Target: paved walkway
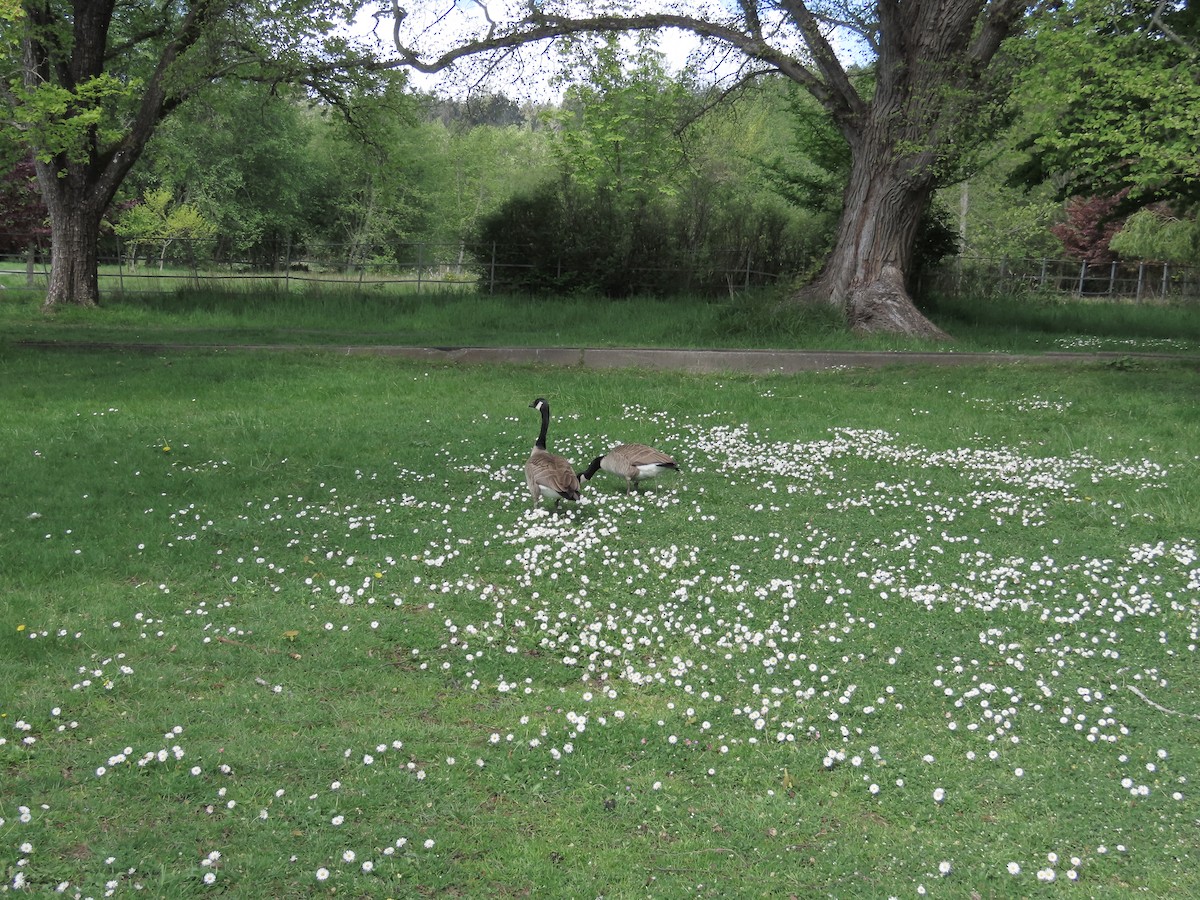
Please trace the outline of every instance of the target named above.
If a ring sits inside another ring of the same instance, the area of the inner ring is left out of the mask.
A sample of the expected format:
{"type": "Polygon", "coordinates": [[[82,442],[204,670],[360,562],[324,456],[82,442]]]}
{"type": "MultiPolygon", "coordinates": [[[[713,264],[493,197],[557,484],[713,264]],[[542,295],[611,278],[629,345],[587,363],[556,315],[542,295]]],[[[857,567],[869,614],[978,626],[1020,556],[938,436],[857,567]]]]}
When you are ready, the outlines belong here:
{"type": "Polygon", "coordinates": [[[764,374],[854,368],[878,368],[895,365],[978,365],[1092,363],[1134,358],[1199,362],[1196,358],[1176,355],[1109,352],[1048,352],[1044,354],[1019,354],[945,351],[941,352],[878,351],[625,349],[619,348],[525,348],[446,347],[434,348],[387,345],[234,345],[32,341],[16,341],[17,345],[47,349],[89,349],[163,354],[191,350],[220,351],[327,352],[342,355],[368,355],[400,357],[444,364],[537,364],[598,369],[636,368],[704,373],[734,372],[764,374]]]}
{"type": "MultiPolygon", "coordinates": [[[[391,355],[440,362],[456,362],[470,364],[502,363],[525,364],[536,363],[597,369],[632,368],[682,371],[696,373],[733,372],[768,374],[863,367],[878,368],[895,365],[1034,364],[1084,363],[1128,358],[1134,354],[1112,353],[1073,353],[1059,352],[1031,355],[967,352],[755,350],[681,350],[659,349],[581,348],[577,349],[485,348],[348,347],[343,351],[349,354],[391,355]]],[[[1154,359],[1179,358],[1155,353],[1154,359]]]]}

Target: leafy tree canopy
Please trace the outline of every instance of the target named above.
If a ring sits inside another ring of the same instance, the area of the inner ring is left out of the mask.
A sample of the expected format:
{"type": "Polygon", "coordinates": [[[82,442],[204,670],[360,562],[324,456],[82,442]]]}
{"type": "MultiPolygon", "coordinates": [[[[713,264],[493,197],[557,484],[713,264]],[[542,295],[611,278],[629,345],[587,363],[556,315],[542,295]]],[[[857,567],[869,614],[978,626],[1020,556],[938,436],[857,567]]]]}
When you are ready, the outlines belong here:
{"type": "Polygon", "coordinates": [[[545,114],[548,121],[554,123],[552,148],[564,171],[582,186],[609,190],[637,197],[648,189],[672,194],[684,159],[679,134],[683,130],[687,96],[684,86],[667,74],[662,56],[643,35],[633,53],[623,52],[618,36],[609,34],[595,47],[577,46],[567,52],[569,61],[560,80],[568,84],[562,106],[545,114]]]}
{"type": "Polygon", "coordinates": [[[1172,215],[1168,207],[1157,205],[1137,212],[1128,219],[1121,230],[1111,238],[1110,248],[1128,258],[1157,262],[1193,264],[1200,258],[1200,228],[1195,220],[1190,220],[1172,215]]]}
{"type": "Polygon", "coordinates": [[[45,306],[49,309],[64,303],[92,306],[99,301],[97,249],[102,218],[155,132],[183,103],[217,83],[258,82],[271,85],[295,85],[352,116],[354,99],[397,63],[380,59],[338,25],[352,22],[363,6],[363,0],[297,0],[282,6],[263,0],[184,0],[162,4],[148,0],[19,0],[0,0],[6,26],[0,36],[5,72],[0,79],[0,137],[32,153],[52,228],[52,267],[45,306]]]}
{"type": "Polygon", "coordinates": [[[1072,195],[1105,196],[1127,190],[1129,208],[1164,199],[1191,206],[1200,201],[1200,161],[1195,150],[1200,121],[1200,14],[1186,2],[1176,4],[1150,0],[1072,0],[1039,15],[1029,48],[1028,67],[1021,88],[1030,161],[1017,175],[1028,181],[1054,180],[1063,199],[1072,195]]]}

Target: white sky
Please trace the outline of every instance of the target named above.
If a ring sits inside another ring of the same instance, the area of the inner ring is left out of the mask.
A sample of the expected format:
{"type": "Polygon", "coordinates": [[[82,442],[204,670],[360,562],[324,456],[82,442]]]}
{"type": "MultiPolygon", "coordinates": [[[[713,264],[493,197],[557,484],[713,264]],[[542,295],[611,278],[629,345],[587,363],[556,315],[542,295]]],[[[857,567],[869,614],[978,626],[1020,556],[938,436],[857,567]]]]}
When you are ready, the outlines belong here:
{"type": "MultiPolygon", "coordinates": [[[[531,60],[521,71],[507,65],[488,77],[483,89],[505,94],[518,101],[527,99],[544,100],[557,99],[560,93],[549,84],[558,66],[557,54],[550,48],[539,48],[525,54],[531,60]]],[[[486,28],[486,23],[473,3],[459,3],[453,18],[455,27],[440,28],[435,40],[428,31],[420,41],[414,40],[414,46],[431,48],[425,54],[427,58],[433,56],[435,50],[449,46],[455,34],[465,38],[473,29],[486,28]]],[[[410,82],[420,90],[434,92],[444,96],[459,97],[476,87],[474,79],[466,75],[463,69],[452,69],[431,75],[409,70],[410,82]]],[[[669,72],[673,75],[683,71],[690,55],[699,43],[695,35],[675,29],[659,32],[657,42],[669,72]]],[[[378,46],[382,53],[395,53],[392,38],[392,22],[389,16],[378,23],[368,11],[361,15],[352,31],[357,36],[378,46]]],[[[493,10],[514,5],[507,2],[501,4],[488,4],[493,10]]],[[[478,61],[469,61],[468,66],[479,66],[478,61]]],[[[405,34],[412,35],[415,29],[408,28],[405,34]]]]}
{"type": "MultiPolygon", "coordinates": [[[[465,70],[471,67],[478,71],[479,61],[468,62],[463,69],[446,71],[431,76],[410,70],[410,79],[416,88],[458,98],[472,89],[500,92],[515,100],[556,100],[558,93],[549,82],[559,66],[554,50],[538,48],[525,50],[526,65],[522,70],[510,65],[501,66],[481,83],[465,70]]],[[[482,5],[476,0],[407,0],[409,14],[404,23],[404,36],[411,45],[422,49],[427,59],[473,33],[481,34],[488,28],[482,5]]],[[[664,55],[668,71],[676,75],[686,68],[689,56],[698,47],[699,39],[686,31],[668,30],[658,34],[658,48],[664,55]]],[[[382,52],[393,51],[391,14],[377,23],[371,15],[363,14],[354,30],[359,37],[377,41],[382,52]]],[[[486,0],[492,18],[498,22],[506,21],[505,16],[520,16],[531,0],[486,0]]],[[[640,14],[668,8],[665,0],[638,0],[636,8],[640,14]]],[[[701,15],[709,4],[704,0],[687,0],[688,11],[701,15]]],[[[709,15],[719,15],[719,8],[709,8],[709,15]]]]}

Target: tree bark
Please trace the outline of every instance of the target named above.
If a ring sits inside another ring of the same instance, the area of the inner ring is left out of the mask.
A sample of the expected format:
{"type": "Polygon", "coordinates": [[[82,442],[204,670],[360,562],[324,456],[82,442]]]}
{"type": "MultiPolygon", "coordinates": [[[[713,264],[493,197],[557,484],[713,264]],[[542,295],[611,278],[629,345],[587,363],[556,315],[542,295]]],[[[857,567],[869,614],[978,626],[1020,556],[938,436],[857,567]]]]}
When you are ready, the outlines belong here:
{"type": "Polygon", "coordinates": [[[856,93],[828,47],[823,45],[804,3],[796,20],[810,43],[821,48],[816,60],[824,67],[829,94],[815,93],[837,124],[850,147],[851,170],[833,252],[807,294],[843,310],[852,329],[859,334],[887,333],[941,340],[950,338],[915,307],[908,291],[918,227],[941,177],[953,167],[958,152],[973,139],[969,130],[978,104],[988,96],[984,75],[1003,38],[1013,32],[1024,3],[1020,0],[923,0],[908,4],[878,1],[880,38],[874,90],[869,99],[856,93]]]}
{"type": "MultiPolygon", "coordinates": [[[[63,305],[98,306],[98,243],[103,217],[118,188],[146,146],[159,122],[183,100],[196,83],[170,84],[168,76],[174,64],[227,9],[222,0],[207,0],[184,7],[172,33],[164,37],[153,73],[146,79],[134,110],[127,116],[122,134],[105,138],[96,124],[87,124],[67,147],[33,145],[38,180],[49,215],[52,242],[51,274],[43,309],[48,311],[63,305]]],[[[23,75],[27,88],[51,82],[71,92],[104,74],[108,56],[108,35],[117,9],[115,0],[72,0],[69,10],[60,10],[47,3],[26,3],[28,22],[22,39],[23,75]],[[64,44],[47,39],[70,26],[72,39],[64,44]]],[[[61,118],[64,122],[89,109],[82,103],[70,106],[61,118]]]]}
{"type": "Polygon", "coordinates": [[[43,195],[49,215],[51,238],[51,265],[47,293],[42,307],[45,312],[66,305],[94,307],[100,303],[98,276],[99,239],[103,214],[107,201],[98,209],[85,185],[74,183],[71,177],[59,177],[54,166],[38,162],[37,167],[43,195]]]}
{"type": "Polygon", "coordinates": [[[890,158],[889,143],[866,135],[863,141],[852,144],[852,167],[833,250],[815,281],[800,292],[803,299],[827,303],[842,311],[855,334],[884,333],[948,341],[949,336],[927,319],[915,306],[907,290],[906,275],[910,270],[918,225],[935,185],[931,176],[922,173],[919,162],[890,158]]]}

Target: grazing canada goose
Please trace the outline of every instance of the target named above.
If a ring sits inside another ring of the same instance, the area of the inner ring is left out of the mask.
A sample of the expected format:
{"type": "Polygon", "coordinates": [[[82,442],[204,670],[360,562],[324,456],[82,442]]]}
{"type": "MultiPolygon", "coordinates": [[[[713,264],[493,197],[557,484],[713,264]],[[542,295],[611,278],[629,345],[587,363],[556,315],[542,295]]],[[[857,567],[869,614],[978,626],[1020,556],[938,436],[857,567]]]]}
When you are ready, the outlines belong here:
{"type": "Polygon", "coordinates": [[[550,411],[548,401],[539,397],[529,405],[541,412],[541,429],[537,440],[525,467],[527,482],[535,509],[540,498],[554,499],[554,507],[556,511],[561,500],[577,501],[580,496],[580,481],[569,461],[561,456],[549,453],[546,448],[550,411]]]}
{"type": "Polygon", "coordinates": [[[627,494],[635,489],[640,479],[655,477],[667,470],[678,470],[678,465],[672,457],[655,448],[641,444],[623,444],[614,447],[605,454],[597,457],[593,460],[586,471],[580,474],[581,481],[589,480],[600,469],[625,478],[627,485],[627,494]]]}

